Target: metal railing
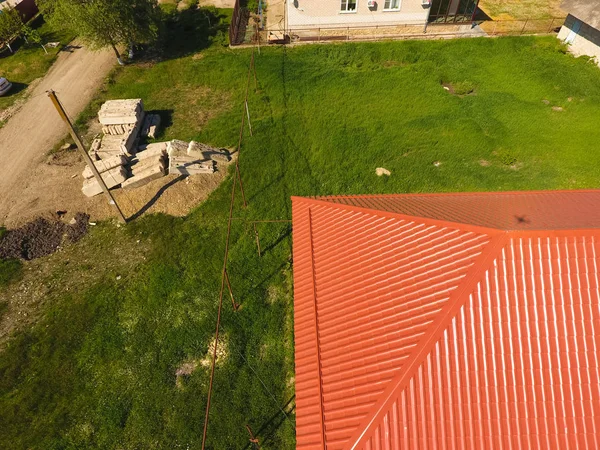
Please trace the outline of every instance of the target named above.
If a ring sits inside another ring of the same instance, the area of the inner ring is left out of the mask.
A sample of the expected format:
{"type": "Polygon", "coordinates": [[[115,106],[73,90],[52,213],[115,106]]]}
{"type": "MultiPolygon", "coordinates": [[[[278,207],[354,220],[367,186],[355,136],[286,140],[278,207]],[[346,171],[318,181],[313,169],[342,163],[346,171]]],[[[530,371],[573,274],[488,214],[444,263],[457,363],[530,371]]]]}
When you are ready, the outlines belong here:
{"type": "Polygon", "coordinates": [[[258,29],[248,26],[242,31],[238,30],[235,41],[231,39],[232,45],[250,44],[289,43],[342,41],[370,41],[394,39],[445,39],[465,37],[507,36],[522,35],[540,35],[557,33],[564,22],[564,18],[557,17],[545,19],[523,19],[474,21],[465,23],[428,23],[426,28],[424,24],[396,25],[381,25],[336,27],[312,27],[298,28],[292,27],[287,30],[277,29],[271,30],[266,28],[258,29]]]}
{"type": "Polygon", "coordinates": [[[229,41],[231,46],[239,45],[245,42],[239,42],[241,26],[243,11],[240,5],[240,0],[236,0],[232,17],[229,28],[229,41]]]}

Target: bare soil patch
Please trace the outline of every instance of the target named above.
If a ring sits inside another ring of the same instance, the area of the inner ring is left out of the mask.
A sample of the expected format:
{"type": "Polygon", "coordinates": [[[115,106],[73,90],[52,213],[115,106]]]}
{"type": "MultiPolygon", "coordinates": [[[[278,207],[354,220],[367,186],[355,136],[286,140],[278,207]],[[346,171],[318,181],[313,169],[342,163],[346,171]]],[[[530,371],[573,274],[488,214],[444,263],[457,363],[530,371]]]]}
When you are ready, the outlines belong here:
{"type": "Polygon", "coordinates": [[[81,291],[98,281],[103,277],[121,277],[118,282],[127,283],[127,274],[135,273],[136,269],[145,259],[150,247],[147,241],[139,240],[127,233],[126,229],[115,222],[109,222],[89,229],[95,236],[89,238],[85,237],[75,244],[68,244],[67,240],[52,255],[24,262],[22,278],[0,291],[0,352],[12,333],[26,328],[37,321],[42,316],[45,305],[51,305],[57,298],[64,297],[65,293],[81,291]],[[111,242],[118,242],[118,245],[102,245],[103,240],[110,238],[111,242]]]}
{"type": "MultiPolygon", "coordinates": [[[[90,198],[85,197],[81,191],[85,163],[76,149],[51,153],[34,169],[32,174],[20,189],[18,198],[14,200],[4,220],[4,225],[14,228],[38,217],[54,218],[57,211],[65,211],[63,219],[69,222],[79,211],[89,215],[92,222],[117,217],[115,208],[109,204],[105,196],[101,195],[90,198]]],[[[219,162],[217,166],[217,172],[213,174],[201,174],[186,178],[170,175],[133,190],[114,189],[112,193],[127,217],[136,217],[142,214],[160,212],[176,216],[184,216],[205,199],[223,180],[231,163],[219,162]]]]}
{"type": "Polygon", "coordinates": [[[51,221],[44,218],[39,218],[16,229],[8,231],[0,241],[0,258],[7,259],[13,258],[17,259],[30,260],[49,255],[53,253],[66,241],[73,243],[77,242],[87,233],[89,216],[81,213],[77,213],[74,218],[72,224],[67,224],[58,220],[51,221]]]}
{"type": "Polygon", "coordinates": [[[0,130],[0,158],[3,162],[2,173],[0,180],[0,223],[12,227],[26,222],[40,214],[40,200],[48,196],[46,189],[50,190],[50,195],[61,196],[59,192],[55,191],[54,167],[43,163],[46,154],[66,133],[66,128],[46,95],[46,91],[51,89],[58,92],[62,103],[71,117],[76,117],[90,101],[98,88],[115,63],[114,54],[110,51],[93,52],[85,48],[74,47],[73,52],[62,52],[50,70],[31,90],[24,102],[11,112],[12,117],[0,130]],[[38,186],[38,195],[32,195],[32,186],[38,186]],[[26,212],[25,217],[19,219],[19,212],[26,212]]]}

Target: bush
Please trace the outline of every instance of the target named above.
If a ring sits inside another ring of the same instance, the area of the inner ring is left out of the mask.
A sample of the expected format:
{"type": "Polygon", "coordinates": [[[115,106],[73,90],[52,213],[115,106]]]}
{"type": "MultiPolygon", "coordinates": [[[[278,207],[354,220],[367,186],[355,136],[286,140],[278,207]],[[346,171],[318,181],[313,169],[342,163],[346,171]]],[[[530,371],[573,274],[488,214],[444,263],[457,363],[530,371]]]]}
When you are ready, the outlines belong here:
{"type": "Polygon", "coordinates": [[[469,81],[461,81],[463,82],[459,82],[453,83],[454,93],[457,95],[467,95],[473,93],[476,87],[474,83],[469,81]]]}

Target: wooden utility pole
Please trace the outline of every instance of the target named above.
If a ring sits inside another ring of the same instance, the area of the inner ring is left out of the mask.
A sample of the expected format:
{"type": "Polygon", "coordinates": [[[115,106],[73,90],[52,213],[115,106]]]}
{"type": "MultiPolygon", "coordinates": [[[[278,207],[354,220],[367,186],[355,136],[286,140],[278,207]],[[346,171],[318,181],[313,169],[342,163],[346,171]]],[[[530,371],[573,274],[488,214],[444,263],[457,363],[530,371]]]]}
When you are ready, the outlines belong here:
{"type": "Polygon", "coordinates": [[[77,134],[61,103],[58,99],[55,92],[50,89],[47,93],[60,116],[67,126],[70,134],[81,153],[88,166],[89,166],[100,186],[109,199],[109,203],[114,205],[119,213],[119,217],[123,223],[126,223],[127,221],[122,211],[118,205],[112,194],[109,190],[86,150],[81,140],[77,134]]]}

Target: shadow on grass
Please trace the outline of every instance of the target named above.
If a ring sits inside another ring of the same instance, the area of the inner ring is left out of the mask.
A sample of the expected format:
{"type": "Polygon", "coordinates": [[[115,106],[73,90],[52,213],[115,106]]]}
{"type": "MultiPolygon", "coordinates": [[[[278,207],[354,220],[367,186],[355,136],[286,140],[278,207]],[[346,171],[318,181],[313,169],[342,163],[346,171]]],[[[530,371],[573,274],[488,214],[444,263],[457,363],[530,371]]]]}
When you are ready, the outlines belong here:
{"type": "MultiPolygon", "coordinates": [[[[254,433],[258,440],[261,447],[270,443],[278,429],[286,422],[288,417],[292,414],[295,409],[295,395],[293,395],[281,409],[287,414],[287,418],[282,411],[278,411],[272,416],[257,430],[254,433]]],[[[258,447],[250,442],[242,449],[247,450],[253,450],[258,447]]],[[[292,424],[294,428],[296,427],[292,424]]]]}
{"type": "Polygon", "coordinates": [[[264,248],[262,253],[265,254],[271,251],[275,248],[282,242],[288,238],[291,234],[292,229],[291,228],[291,224],[285,224],[287,225],[285,231],[279,235],[279,237],[273,242],[264,248]]]}
{"type": "Polygon", "coordinates": [[[160,127],[158,127],[158,132],[156,135],[156,139],[159,140],[164,136],[165,132],[169,127],[173,125],[173,117],[174,109],[165,109],[163,110],[159,110],[147,111],[146,114],[159,114],[161,122],[160,123],[160,127]]]}
{"type": "Polygon", "coordinates": [[[141,50],[136,58],[137,62],[175,59],[195,54],[214,44],[220,43],[227,45],[228,16],[221,13],[217,8],[200,8],[193,6],[185,10],[167,13],[164,22],[164,27],[158,42],[153,46],[141,50]]]}
{"type": "Polygon", "coordinates": [[[15,96],[19,94],[27,88],[28,86],[27,84],[18,82],[12,82],[12,88],[5,94],[1,96],[0,97],[1,98],[9,98],[13,96],[15,96]]]}

